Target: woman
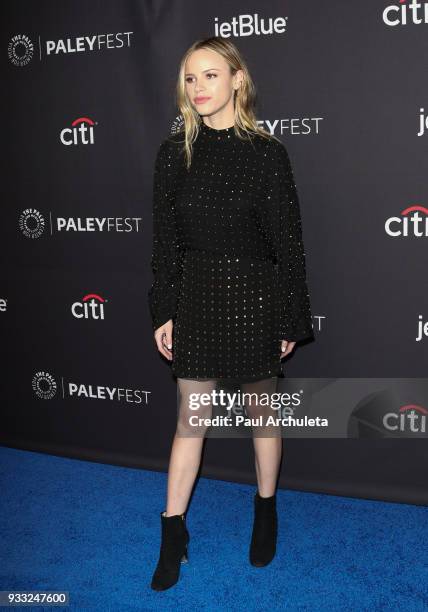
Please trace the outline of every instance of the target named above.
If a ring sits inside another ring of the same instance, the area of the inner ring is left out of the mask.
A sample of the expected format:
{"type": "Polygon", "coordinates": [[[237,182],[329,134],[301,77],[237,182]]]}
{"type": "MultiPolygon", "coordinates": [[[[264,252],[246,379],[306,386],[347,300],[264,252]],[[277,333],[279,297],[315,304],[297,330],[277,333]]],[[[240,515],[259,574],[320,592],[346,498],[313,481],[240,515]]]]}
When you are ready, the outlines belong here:
{"type": "MultiPolygon", "coordinates": [[[[199,467],[205,428],[190,426],[189,398],[195,393],[211,393],[218,383],[239,382],[244,392],[275,392],[278,376],[282,376],[281,359],[292,351],[297,341],[313,337],[298,198],[292,171],[285,146],[258,126],[254,115],[255,90],[247,67],[237,48],[225,39],[213,37],[194,43],[181,60],[177,88],[177,102],[184,120],[184,129],[164,140],[157,153],[154,178],[152,269],[154,280],[148,296],[156,345],[160,353],[171,361],[179,390],[179,416],[170,458],[166,512],[161,512],[162,537],[160,554],[151,585],[154,590],[165,590],[177,582],[181,563],[187,562],[187,546],[190,539],[185,520],[187,506],[199,467]]],[[[282,452],[282,438],[278,427],[261,427],[253,437],[258,488],[254,496],[254,518],[249,557],[254,566],[266,566],[275,555],[277,533],[276,488],[282,452]]],[[[268,410],[257,404],[246,412],[266,416],[268,410]]],[[[198,416],[208,417],[212,408],[205,405],[198,416]]]]}

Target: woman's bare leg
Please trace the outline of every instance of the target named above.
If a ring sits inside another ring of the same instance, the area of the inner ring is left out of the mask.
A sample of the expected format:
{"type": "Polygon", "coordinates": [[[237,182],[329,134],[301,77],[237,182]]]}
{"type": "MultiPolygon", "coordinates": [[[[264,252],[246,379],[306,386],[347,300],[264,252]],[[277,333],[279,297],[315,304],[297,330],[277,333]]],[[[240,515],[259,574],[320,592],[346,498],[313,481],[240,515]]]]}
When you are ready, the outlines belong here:
{"type": "Polygon", "coordinates": [[[186,511],[192,490],[200,465],[202,448],[205,434],[207,428],[203,426],[199,427],[192,427],[189,422],[189,417],[194,416],[205,418],[210,418],[212,414],[212,405],[202,406],[196,410],[189,409],[190,394],[201,393],[211,393],[215,388],[215,381],[202,381],[177,378],[179,410],[177,422],[177,429],[173,440],[169,464],[168,473],[166,516],[182,514],[186,511]]]}
{"type": "Polygon", "coordinates": [[[279,470],[282,454],[282,438],[278,437],[266,438],[254,437],[253,440],[255,451],[255,464],[258,486],[258,490],[261,497],[269,497],[275,494],[279,470]]]}
{"type": "Polygon", "coordinates": [[[167,497],[166,516],[171,516],[184,513],[187,508],[190,496],[199,467],[203,442],[203,438],[180,438],[175,434],[172,446],[168,474],[168,484],[167,497]]]}
{"type": "MultiPolygon", "coordinates": [[[[282,455],[282,445],[281,426],[269,425],[270,426],[253,427],[253,441],[255,453],[255,467],[259,493],[261,497],[270,497],[275,494],[282,455]]],[[[263,393],[270,394],[276,392],[277,382],[277,377],[251,383],[242,383],[242,392],[250,393],[256,395],[251,397],[260,397],[263,393]]],[[[246,401],[246,411],[251,418],[255,418],[262,415],[264,420],[269,416],[278,417],[278,411],[274,410],[267,406],[261,406],[252,400],[251,405],[246,401]]]]}

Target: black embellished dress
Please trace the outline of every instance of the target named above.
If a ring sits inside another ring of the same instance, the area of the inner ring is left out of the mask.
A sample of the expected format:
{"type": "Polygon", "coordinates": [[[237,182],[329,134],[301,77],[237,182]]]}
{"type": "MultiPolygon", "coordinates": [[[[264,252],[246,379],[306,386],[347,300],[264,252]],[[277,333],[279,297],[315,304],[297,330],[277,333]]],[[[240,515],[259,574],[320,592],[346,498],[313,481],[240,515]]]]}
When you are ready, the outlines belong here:
{"type": "Polygon", "coordinates": [[[153,211],[153,247],[151,263],[154,279],[148,295],[153,331],[172,318],[173,322],[172,372],[178,377],[199,380],[231,379],[246,382],[281,376],[281,340],[297,341],[314,337],[305,269],[305,259],[298,196],[286,147],[276,139],[252,134],[252,141],[243,141],[236,135],[233,127],[217,130],[202,123],[194,144],[191,168],[186,170],[183,150],[183,132],[170,136],[162,142],[157,153],[154,176],[153,211]]]}

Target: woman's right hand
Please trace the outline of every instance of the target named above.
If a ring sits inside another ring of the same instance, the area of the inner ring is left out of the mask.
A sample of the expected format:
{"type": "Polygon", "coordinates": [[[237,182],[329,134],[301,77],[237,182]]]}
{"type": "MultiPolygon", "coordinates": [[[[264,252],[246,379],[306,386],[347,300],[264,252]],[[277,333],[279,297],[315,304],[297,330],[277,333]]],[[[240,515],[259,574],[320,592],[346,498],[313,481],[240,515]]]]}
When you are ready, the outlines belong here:
{"type": "Polygon", "coordinates": [[[167,359],[172,360],[172,343],[173,321],[171,319],[161,326],[155,331],[154,336],[157,347],[160,353],[164,355],[167,359]]]}

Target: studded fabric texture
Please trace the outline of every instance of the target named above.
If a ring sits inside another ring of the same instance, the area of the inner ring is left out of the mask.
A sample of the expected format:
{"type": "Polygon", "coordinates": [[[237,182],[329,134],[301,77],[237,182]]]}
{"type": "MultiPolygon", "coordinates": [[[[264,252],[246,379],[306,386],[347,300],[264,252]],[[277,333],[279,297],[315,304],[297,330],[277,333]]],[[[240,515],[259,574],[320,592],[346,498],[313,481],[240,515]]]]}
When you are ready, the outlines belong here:
{"type": "Polygon", "coordinates": [[[243,141],[236,135],[233,127],[217,130],[201,122],[198,136],[193,146],[192,164],[188,171],[185,165],[181,133],[170,136],[160,144],[155,163],[153,201],[153,247],[151,264],[154,277],[148,296],[153,331],[172,318],[174,324],[172,372],[178,377],[200,380],[229,378],[249,381],[281,375],[281,340],[297,341],[313,337],[310,301],[306,279],[305,258],[298,195],[286,146],[276,140],[253,135],[252,142],[243,141]]]}

